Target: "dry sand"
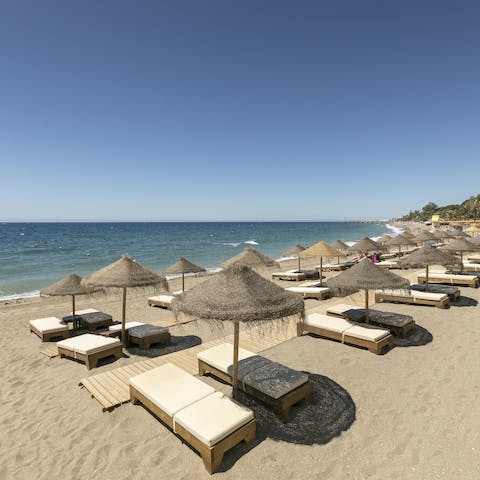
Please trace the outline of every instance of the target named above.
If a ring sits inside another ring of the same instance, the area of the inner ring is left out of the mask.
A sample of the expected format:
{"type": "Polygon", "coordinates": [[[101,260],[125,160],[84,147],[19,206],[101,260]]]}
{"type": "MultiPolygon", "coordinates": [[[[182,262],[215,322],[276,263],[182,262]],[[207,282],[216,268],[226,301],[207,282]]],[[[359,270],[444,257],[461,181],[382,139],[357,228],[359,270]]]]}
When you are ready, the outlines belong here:
{"type": "MultiPolygon", "coordinates": [[[[324,402],[320,411],[301,404],[292,410],[290,426],[284,427],[259,414],[257,440],[249,445],[241,444],[228,453],[216,478],[241,479],[443,479],[480,479],[480,371],[479,367],[480,343],[479,289],[463,288],[460,304],[447,310],[430,307],[384,304],[376,308],[413,315],[420,328],[414,333],[418,346],[397,346],[384,355],[377,356],[365,350],[310,336],[294,338],[262,354],[296,369],[311,372],[324,387],[320,394],[324,402]]],[[[78,383],[81,378],[144,359],[136,355],[105,363],[89,372],[84,365],[68,359],[48,358],[38,353],[41,343],[27,328],[30,319],[53,315],[62,316],[71,311],[68,298],[48,298],[9,302],[0,306],[2,385],[0,392],[0,479],[158,479],[200,479],[209,478],[198,455],[142,407],[126,404],[103,414],[100,406],[78,383]]],[[[132,293],[128,297],[127,314],[130,320],[157,321],[167,326],[175,323],[171,312],[147,306],[145,292],[132,293]]],[[[202,321],[171,327],[172,335],[189,336],[188,341],[208,341],[221,333],[210,330],[202,321]]],[[[120,296],[109,295],[92,299],[78,298],[78,308],[94,307],[120,318],[120,296]]],[[[359,294],[346,299],[308,300],[306,308],[324,312],[327,306],[347,300],[362,303],[359,294]]],[[[210,378],[204,380],[225,391],[230,389],[210,378]]],[[[411,278],[415,277],[415,271],[402,271],[411,278]]],[[[187,279],[189,285],[201,280],[187,279]]]]}

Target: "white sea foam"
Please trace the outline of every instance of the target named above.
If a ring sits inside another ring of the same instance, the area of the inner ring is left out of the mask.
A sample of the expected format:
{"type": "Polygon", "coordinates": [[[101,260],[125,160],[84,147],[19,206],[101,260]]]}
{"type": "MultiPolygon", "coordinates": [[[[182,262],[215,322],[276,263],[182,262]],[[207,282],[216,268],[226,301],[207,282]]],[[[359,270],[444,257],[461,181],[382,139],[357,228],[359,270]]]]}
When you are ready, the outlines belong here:
{"type": "Polygon", "coordinates": [[[237,247],[242,243],[240,242],[236,243],[236,242],[227,243],[229,242],[225,243],[222,243],[222,245],[228,246],[237,247]]]}
{"type": "Polygon", "coordinates": [[[297,257],[295,256],[288,256],[286,257],[281,257],[275,260],[275,261],[280,262],[291,260],[297,259],[297,257]]]}
{"type": "Polygon", "coordinates": [[[255,245],[259,245],[259,243],[254,240],[250,240],[243,242],[246,244],[255,245]]]}
{"type": "Polygon", "coordinates": [[[6,301],[19,299],[24,298],[30,298],[37,297],[41,296],[39,290],[33,290],[35,291],[31,291],[22,293],[18,293],[7,295],[0,296],[0,301],[6,301]]]}
{"type": "Polygon", "coordinates": [[[397,236],[403,233],[404,229],[397,227],[394,226],[387,223],[386,226],[387,229],[391,230],[392,233],[389,235],[397,236]]]}

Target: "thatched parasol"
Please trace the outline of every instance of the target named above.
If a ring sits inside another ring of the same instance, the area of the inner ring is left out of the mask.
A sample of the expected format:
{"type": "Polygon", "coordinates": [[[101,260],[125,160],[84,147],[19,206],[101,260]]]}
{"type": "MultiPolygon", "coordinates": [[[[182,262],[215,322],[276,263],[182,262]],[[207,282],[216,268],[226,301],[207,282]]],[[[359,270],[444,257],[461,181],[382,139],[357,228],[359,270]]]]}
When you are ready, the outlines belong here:
{"type": "Polygon", "coordinates": [[[298,244],[286,251],[281,255],[284,257],[296,257],[298,261],[298,268],[299,272],[301,270],[300,259],[299,253],[305,250],[307,248],[303,246],[298,244]]]}
{"type": "Polygon", "coordinates": [[[264,255],[253,248],[249,247],[251,248],[246,248],[241,252],[233,257],[223,262],[222,267],[226,268],[232,265],[238,264],[239,265],[245,265],[251,267],[258,267],[262,266],[271,267],[275,267],[279,268],[279,264],[275,261],[264,255]]]}
{"type": "Polygon", "coordinates": [[[424,231],[420,233],[420,234],[413,238],[411,240],[416,243],[421,243],[425,244],[426,242],[433,241],[437,241],[437,240],[431,233],[427,231],[424,231]]]}
{"type": "Polygon", "coordinates": [[[479,246],[480,244],[480,236],[474,236],[476,237],[471,237],[468,241],[473,244],[479,246]]]}
{"type": "Polygon", "coordinates": [[[388,247],[393,246],[398,246],[399,250],[398,250],[400,254],[401,250],[401,246],[415,246],[415,243],[408,239],[400,235],[391,238],[384,243],[384,246],[388,247]]]}
{"type": "Polygon", "coordinates": [[[182,257],[175,263],[162,272],[163,275],[172,274],[177,274],[182,273],[182,292],[184,291],[185,279],[185,273],[198,273],[207,271],[204,268],[192,263],[186,258],[182,257]]]}
{"type": "Polygon", "coordinates": [[[149,270],[137,263],[133,259],[124,254],[120,259],[109,265],[83,278],[81,284],[87,288],[94,287],[110,287],[123,289],[122,310],[122,343],[125,348],[126,344],[125,325],[126,313],[126,289],[130,287],[137,287],[155,285],[160,285],[164,290],[168,291],[168,283],[164,277],[149,270]]]}
{"type": "Polygon", "coordinates": [[[176,316],[182,313],[199,319],[222,322],[229,321],[234,322],[234,347],[232,385],[235,392],[237,386],[238,368],[239,324],[261,322],[283,318],[298,314],[303,317],[304,313],[304,303],[301,298],[264,278],[245,265],[231,265],[223,271],[173,299],[171,308],[176,316]]]}
{"type": "Polygon", "coordinates": [[[426,269],[425,273],[426,277],[426,288],[428,291],[429,269],[430,265],[456,266],[460,266],[461,263],[458,258],[446,252],[441,251],[438,249],[428,245],[423,247],[422,247],[398,260],[398,265],[409,268],[420,268],[425,267],[426,269]]]}
{"type": "Polygon", "coordinates": [[[402,236],[408,239],[410,239],[414,238],[415,235],[409,231],[407,230],[406,230],[400,234],[402,236]]]}
{"type": "MultiPolygon", "coordinates": [[[[336,239],[338,240],[336,240],[330,244],[331,247],[339,251],[339,252],[343,252],[348,250],[349,246],[340,240],[336,239]]],[[[337,257],[337,263],[340,263],[339,256],[338,254],[337,257]]]]}
{"type": "Polygon", "coordinates": [[[334,277],[327,280],[327,286],[333,290],[336,295],[343,296],[352,294],[360,290],[365,290],[365,310],[366,322],[369,323],[369,290],[376,289],[410,289],[410,282],[406,279],[376,265],[370,260],[365,258],[354,266],[334,277]]]}
{"type": "Polygon", "coordinates": [[[75,295],[82,295],[92,293],[100,288],[87,288],[81,285],[82,278],[74,273],[39,291],[41,295],[50,296],[59,296],[72,295],[72,311],[73,325],[75,326],[76,322],[75,317],[75,295]]]}
{"type": "Polygon", "coordinates": [[[480,225],[476,224],[472,224],[472,225],[465,229],[464,232],[473,233],[473,234],[478,233],[480,232],[480,225]]]}
{"type": "Polygon", "coordinates": [[[367,237],[364,238],[356,242],[355,244],[348,248],[348,252],[363,252],[368,253],[380,251],[384,251],[386,249],[378,243],[367,237]]]}
{"type": "Polygon", "coordinates": [[[462,230],[455,230],[452,232],[454,237],[458,238],[465,237],[469,237],[468,233],[462,230]]]}
{"type": "Polygon", "coordinates": [[[455,252],[460,254],[461,267],[461,271],[463,271],[463,252],[471,252],[478,251],[480,248],[479,246],[463,238],[460,238],[456,240],[439,248],[443,251],[455,252]]]}
{"type": "Polygon", "coordinates": [[[393,237],[387,234],[386,234],[377,241],[377,243],[383,244],[388,241],[392,239],[393,237]]]}
{"type": "Polygon", "coordinates": [[[343,255],[340,251],[335,249],[325,242],[321,241],[301,252],[299,255],[303,257],[320,257],[320,269],[319,273],[320,279],[320,285],[322,285],[323,271],[323,257],[332,257],[336,256],[343,255]]]}

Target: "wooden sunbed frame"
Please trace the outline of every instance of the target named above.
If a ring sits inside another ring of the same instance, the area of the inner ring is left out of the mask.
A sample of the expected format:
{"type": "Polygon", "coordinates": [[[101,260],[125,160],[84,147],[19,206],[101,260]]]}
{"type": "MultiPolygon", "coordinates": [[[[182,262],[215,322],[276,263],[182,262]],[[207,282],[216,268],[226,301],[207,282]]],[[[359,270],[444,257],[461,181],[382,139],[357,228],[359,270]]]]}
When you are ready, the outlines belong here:
{"type": "MultiPolygon", "coordinates": [[[[245,384],[245,392],[253,397],[258,399],[270,406],[271,406],[274,412],[281,421],[285,423],[287,422],[290,409],[293,405],[304,399],[311,401],[313,396],[313,384],[308,380],[305,384],[301,385],[294,390],[277,399],[268,396],[249,385],[245,384]]],[[[202,376],[207,372],[224,381],[232,385],[232,377],[224,372],[198,358],[198,367],[199,375],[202,376]]]]}
{"type": "Polygon", "coordinates": [[[62,331],[46,332],[42,332],[38,329],[30,324],[30,332],[36,333],[35,334],[40,338],[42,342],[50,341],[51,339],[58,338],[68,338],[70,335],[70,330],[62,331]]]}
{"type": "MultiPolygon", "coordinates": [[[[478,277],[472,279],[466,278],[462,280],[460,278],[456,279],[449,279],[436,277],[435,274],[430,274],[428,279],[429,283],[435,283],[451,285],[468,286],[468,287],[479,288],[480,281],[478,277]]],[[[426,283],[425,277],[418,276],[417,281],[419,283],[426,283]]]]}
{"type": "MultiPolygon", "coordinates": [[[[367,348],[369,351],[378,355],[382,353],[383,349],[387,347],[390,348],[393,342],[392,335],[390,334],[382,338],[377,342],[370,341],[351,336],[347,334],[343,334],[343,343],[348,343],[357,346],[367,348]]],[[[342,333],[337,332],[327,329],[316,327],[301,322],[297,324],[297,336],[302,336],[303,332],[312,333],[319,336],[342,342],[342,333]]]]}
{"type": "MultiPolygon", "coordinates": [[[[388,329],[393,332],[393,334],[401,338],[405,338],[410,331],[415,328],[415,322],[412,318],[412,321],[402,327],[393,325],[387,325],[383,323],[376,322],[370,319],[370,324],[373,325],[388,329]]],[[[327,310],[326,315],[338,318],[343,318],[347,320],[354,321],[360,324],[365,321],[365,316],[352,318],[345,314],[339,314],[327,310]],[[362,318],[362,320],[358,320],[358,318],[362,318]]],[[[352,310],[356,310],[355,307],[352,306],[352,310]]]]}
{"type": "Polygon", "coordinates": [[[148,305],[151,306],[156,306],[162,308],[169,309],[171,305],[171,302],[165,302],[158,300],[153,300],[150,298],[148,298],[148,305]]]}
{"type": "Polygon", "coordinates": [[[434,300],[419,298],[413,296],[405,295],[394,295],[387,293],[381,292],[375,292],[375,302],[379,302],[402,303],[416,305],[420,305],[433,306],[439,308],[446,309],[450,308],[450,299],[446,293],[446,299],[440,300],[434,300]]]}
{"type": "Polygon", "coordinates": [[[185,440],[189,444],[201,455],[206,470],[211,474],[215,472],[221,464],[224,453],[242,441],[249,443],[255,439],[256,427],[256,421],[253,419],[241,427],[213,446],[208,446],[179,424],[174,425],[173,418],[163,411],[159,407],[130,384],[129,386],[130,396],[130,400],[132,404],[140,403],[157,417],[172,430],[175,428],[175,433],[185,440]]]}
{"type": "MultiPolygon", "coordinates": [[[[298,292],[287,290],[290,292],[298,295],[302,297],[303,298],[311,298],[319,300],[323,300],[331,297],[332,296],[332,292],[333,291],[329,290],[318,292],[298,292]]],[[[329,288],[327,287],[320,287],[323,288],[329,288]]],[[[311,287],[306,287],[309,288],[313,288],[311,287]]]]}
{"type": "Polygon", "coordinates": [[[104,350],[92,354],[88,354],[76,353],[69,349],[59,346],[57,346],[60,358],[66,357],[83,361],[86,365],[87,369],[89,370],[96,367],[98,360],[114,355],[117,359],[122,357],[123,353],[122,348],[122,344],[118,344],[107,348],[104,350]]]}

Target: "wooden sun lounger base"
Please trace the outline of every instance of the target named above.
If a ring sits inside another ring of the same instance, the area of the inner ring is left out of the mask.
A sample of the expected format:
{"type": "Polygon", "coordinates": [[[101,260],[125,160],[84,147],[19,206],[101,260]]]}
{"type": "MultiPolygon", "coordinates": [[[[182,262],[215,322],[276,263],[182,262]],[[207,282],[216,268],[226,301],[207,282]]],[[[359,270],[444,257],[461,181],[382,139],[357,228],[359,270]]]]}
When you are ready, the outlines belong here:
{"type": "Polygon", "coordinates": [[[57,347],[60,358],[66,357],[83,361],[86,365],[87,369],[89,370],[96,367],[98,360],[114,355],[117,359],[122,357],[123,353],[122,346],[117,344],[109,348],[93,354],[85,354],[72,352],[72,350],[66,349],[62,347],[57,347]]]}
{"type": "Polygon", "coordinates": [[[316,293],[314,292],[291,292],[300,296],[305,299],[312,298],[310,299],[323,300],[332,297],[332,293],[330,289],[329,291],[324,291],[316,293]]]}
{"type": "Polygon", "coordinates": [[[171,305],[171,303],[169,302],[163,302],[161,301],[148,299],[148,305],[151,306],[155,306],[161,308],[169,309],[171,305]]]}
{"type": "Polygon", "coordinates": [[[140,403],[156,416],[197,451],[202,458],[206,470],[211,474],[215,472],[221,464],[224,453],[243,441],[250,443],[255,439],[256,427],[256,421],[253,419],[241,427],[213,446],[209,446],[202,442],[190,432],[178,424],[174,426],[174,422],[172,418],[130,384],[130,400],[132,404],[140,403]]]}
{"type": "MultiPolygon", "coordinates": [[[[263,393],[249,385],[245,385],[245,392],[255,398],[272,407],[273,411],[282,422],[286,423],[288,420],[289,411],[292,406],[304,399],[311,401],[313,397],[313,386],[310,381],[306,383],[278,399],[275,399],[263,393]]],[[[231,376],[203,361],[198,358],[198,363],[199,375],[202,376],[207,372],[224,381],[231,384],[232,380],[231,376]]]]}
{"type": "Polygon", "coordinates": [[[70,331],[45,332],[45,333],[42,332],[36,328],[34,326],[30,325],[30,332],[35,334],[40,338],[42,342],[50,341],[51,339],[58,338],[68,338],[70,335],[70,331]]]}
{"type": "Polygon", "coordinates": [[[135,345],[142,349],[148,349],[152,344],[161,343],[169,346],[171,340],[171,336],[170,332],[163,332],[141,338],[133,337],[128,334],[128,342],[131,346],[135,345]]]}
{"type": "MultiPolygon", "coordinates": [[[[371,352],[380,355],[384,349],[392,348],[392,336],[388,335],[377,342],[370,341],[347,335],[343,335],[343,343],[346,343],[366,348],[371,352]]],[[[297,323],[297,336],[301,336],[305,332],[314,334],[326,338],[342,342],[342,333],[335,332],[330,330],[311,326],[301,323],[297,323]]]]}
{"type": "Polygon", "coordinates": [[[375,293],[375,302],[379,303],[379,302],[402,303],[407,304],[418,305],[433,306],[439,308],[446,309],[450,308],[450,301],[448,297],[443,300],[432,300],[419,298],[415,298],[411,296],[403,296],[391,295],[384,293],[375,293]]]}

